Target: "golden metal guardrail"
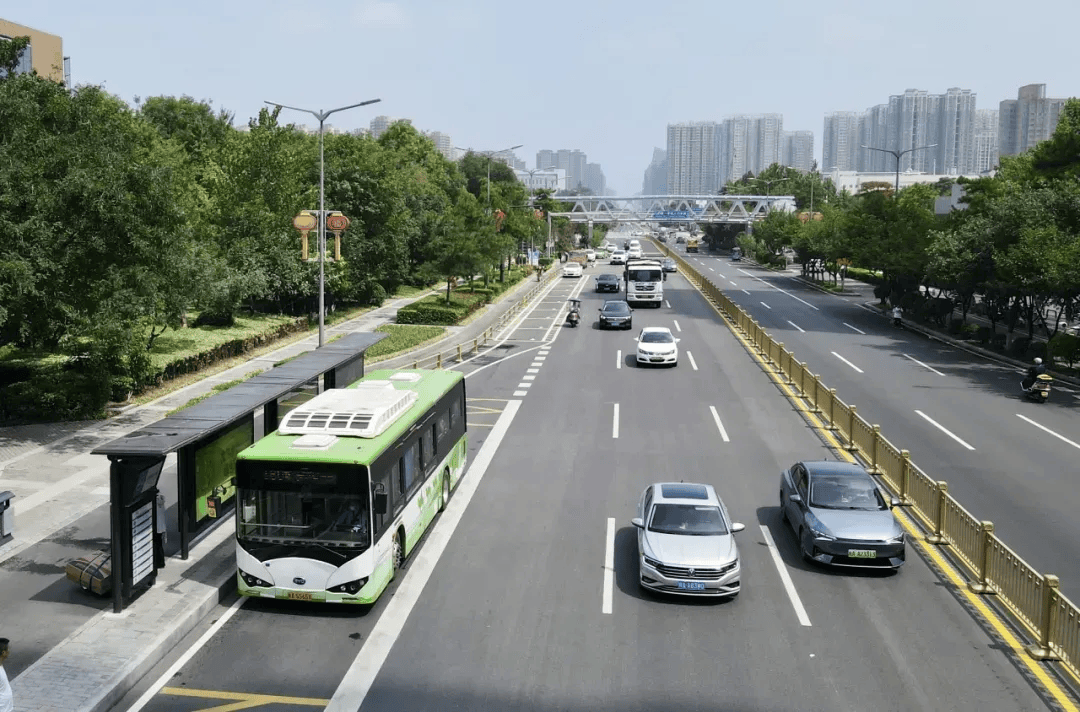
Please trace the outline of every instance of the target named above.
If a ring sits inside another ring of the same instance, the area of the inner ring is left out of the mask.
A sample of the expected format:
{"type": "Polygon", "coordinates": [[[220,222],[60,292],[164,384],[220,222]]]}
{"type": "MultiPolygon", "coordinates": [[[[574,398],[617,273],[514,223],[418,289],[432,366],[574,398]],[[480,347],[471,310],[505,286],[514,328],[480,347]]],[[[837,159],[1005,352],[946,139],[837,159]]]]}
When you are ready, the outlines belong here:
{"type": "Polygon", "coordinates": [[[978,594],[995,594],[1035,640],[1026,648],[1029,655],[1038,660],[1059,660],[1080,680],[1080,609],[1060,592],[1058,577],[1037,572],[995,535],[992,522],[980,521],[949,494],[947,482],[934,480],[912,462],[907,451],[897,448],[882,435],[878,425],[871,424],[858,415],[856,406],[845,403],[804,364],[799,361],[719,289],[694,268],[683,256],[660,243],[659,250],[676,260],[685,276],[704,293],[761,358],[774,367],[779,376],[838,437],[845,449],[858,454],[872,474],[877,474],[908,509],[921,521],[928,533],[925,540],[931,544],[948,546],[970,576],[969,589],[978,594]]]}
{"type": "Polygon", "coordinates": [[[505,326],[536,298],[543,289],[560,273],[560,269],[553,265],[546,270],[543,278],[522,298],[514,304],[500,316],[495,325],[485,329],[480,336],[471,340],[413,361],[411,369],[429,368],[442,369],[444,363],[461,363],[464,359],[477,354],[481,348],[485,346],[494,339],[501,329],[505,326]]]}

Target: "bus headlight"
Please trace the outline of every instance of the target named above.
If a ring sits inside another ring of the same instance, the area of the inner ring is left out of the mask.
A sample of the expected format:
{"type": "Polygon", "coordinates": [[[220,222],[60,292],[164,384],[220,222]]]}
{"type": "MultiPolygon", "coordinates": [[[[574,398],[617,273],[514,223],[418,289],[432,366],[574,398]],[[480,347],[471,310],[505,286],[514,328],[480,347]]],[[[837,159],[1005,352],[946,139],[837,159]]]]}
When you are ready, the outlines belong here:
{"type": "Polygon", "coordinates": [[[247,586],[252,587],[272,587],[272,584],[250,574],[242,570],[239,571],[241,577],[247,586]]]}
{"type": "Polygon", "coordinates": [[[360,591],[367,582],[369,578],[366,577],[359,579],[332,587],[326,590],[335,593],[341,593],[354,595],[360,591]]]}

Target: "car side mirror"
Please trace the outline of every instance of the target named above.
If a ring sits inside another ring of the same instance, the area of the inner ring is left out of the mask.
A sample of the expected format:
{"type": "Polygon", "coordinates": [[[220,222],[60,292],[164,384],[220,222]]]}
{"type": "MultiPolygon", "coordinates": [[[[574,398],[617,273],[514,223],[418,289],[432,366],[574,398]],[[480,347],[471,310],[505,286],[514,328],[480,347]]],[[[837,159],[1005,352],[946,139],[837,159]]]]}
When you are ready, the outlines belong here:
{"type": "Polygon", "coordinates": [[[789,497],[789,501],[796,503],[801,503],[802,499],[800,495],[796,493],[792,493],[789,497]]]}
{"type": "Polygon", "coordinates": [[[376,514],[385,515],[388,511],[388,494],[384,492],[379,492],[374,494],[374,509],[376,514]]]}
{"type": "Polygon", "coordinates": [[[742,523],[733,522],[731,526],[731,533],[737,533],[742,531],[745,529],[745,525],[742,523]]]}
{"type": "Polygon", "coordinates": [[[644,523],[642,518],[633,518],[631,521],[632,525],[640,529],[644,529],[644,523]]]}

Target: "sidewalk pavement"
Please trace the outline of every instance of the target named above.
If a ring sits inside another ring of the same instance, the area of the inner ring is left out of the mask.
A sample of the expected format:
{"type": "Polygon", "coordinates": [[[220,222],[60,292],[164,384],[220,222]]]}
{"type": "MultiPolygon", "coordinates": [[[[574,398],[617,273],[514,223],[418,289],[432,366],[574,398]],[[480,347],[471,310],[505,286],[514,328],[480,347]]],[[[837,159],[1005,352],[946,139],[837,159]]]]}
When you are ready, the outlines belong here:
{"type": "MultiPolygon", "coordinates": [[[[155,584],[119,614],[112,613],[107,601],[82,591],[63,576],[63,561],[55,562],[56,541],[68,531],[82,525],[83,540],[105,549],[109,540],[108,519],[97,514],[109,502],[109,464],[105,457],[88,454],[97,446],[161,419],[167,412],[222,384],[318,346],[316,333],[143,405],[129,406],[109,420],[0,428],[0,491],[14,491],[15,539],[0,548],[0,569],[17,576],[46,562],[48,584],[43,588],[36,579],[23,596],[6,595],[0,601],[1,635],[11,638],[14,655],[8,662],[18,712],[105,712],[235,588],[234,521],[219,526],[192,547],[187,562],[170,555],[155,584]],[[36,627],[54,626],[58,618],[72,623],[75,629],[50,649],[30,652],[10,630],[23,630],[29,638],[36,627]]],[[[449,328],[445,338],[420,350],[431,351],[476,338],[538,283],[526,278],[464,326],[449,328]]],[[[393,321],[397,309],[425,295],[396,300],[352,320],[327,327],[327,336],[369,330],[393,321]]],[[[548,270],[542,283],[549,283],[559,270],[548,270]]]]}

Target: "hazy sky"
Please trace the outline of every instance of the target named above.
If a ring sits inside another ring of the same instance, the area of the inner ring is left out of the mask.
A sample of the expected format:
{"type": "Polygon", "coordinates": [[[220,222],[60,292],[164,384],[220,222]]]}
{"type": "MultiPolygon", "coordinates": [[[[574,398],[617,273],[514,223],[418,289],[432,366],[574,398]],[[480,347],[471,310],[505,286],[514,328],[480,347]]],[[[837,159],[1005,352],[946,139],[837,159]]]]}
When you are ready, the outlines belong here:
{"type": "MultiPolygon", "coordinates": [[[[738,113],[783,113],[785,130],[813,130],[818,160],[825,112],[865,109],[911,87],[939,94],[951,86],[977,91],[979,108],[995,108],[1027,83],[1045,83],[1051,97],[1080,96],[1076,34],[1080,13],[1078,0],[1045,0],[1029,5],[1001,0],[907,0],[887,3],[864,0],[754,0],[743,3],[721,1],[550,0],[546,2],[395,0],[191,0],[169,3],[152,0],[31,0],[6,5],[4,19],[62,36],[74,83],[98,83],[131,104],[135,96],[188,95],[234,112],[238,126],[257,113],[263,99],[322,110],[379,97],[383,102],[336,115],[328,121],[342,129],[365,127],[376,114],[410,118],[418,129],[448,132],[457,146],[496,150],[523,143],[517,153],[533,168],[537,149],[578,148],[603,167],[612,194],[638,193],[654,147],[665,146],[667,123],[719,119],[738,113]]],[[[296,123],[316,123],[307,114],[288,114],[296,123]]]]}

